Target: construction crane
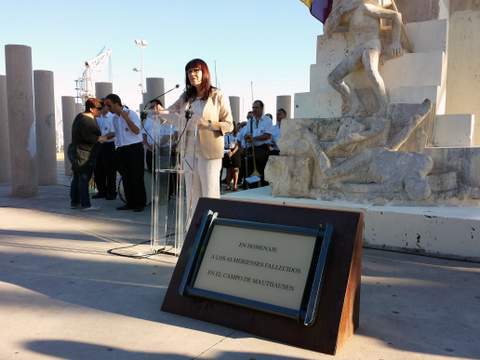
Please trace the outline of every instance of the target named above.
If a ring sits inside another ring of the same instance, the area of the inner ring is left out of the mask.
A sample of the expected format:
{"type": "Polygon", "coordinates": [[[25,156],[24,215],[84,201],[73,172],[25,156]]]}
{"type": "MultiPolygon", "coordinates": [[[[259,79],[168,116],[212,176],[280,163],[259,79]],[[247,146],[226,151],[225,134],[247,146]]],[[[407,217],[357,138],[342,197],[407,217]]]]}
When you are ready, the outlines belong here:
{"type": "Polygon", "coordinates": [[[111,49],[108,49],[104,46],[101,51],[93,58],[89,60],[84,62],[84,69],[81,77],[75,80],[76,101],[83,104],[87,98],[94,97],[94,73],[102,70],[104,64],[108,61],[109,65],[109,80],[111,83],[111,53],[112,53],[111,49]]]}

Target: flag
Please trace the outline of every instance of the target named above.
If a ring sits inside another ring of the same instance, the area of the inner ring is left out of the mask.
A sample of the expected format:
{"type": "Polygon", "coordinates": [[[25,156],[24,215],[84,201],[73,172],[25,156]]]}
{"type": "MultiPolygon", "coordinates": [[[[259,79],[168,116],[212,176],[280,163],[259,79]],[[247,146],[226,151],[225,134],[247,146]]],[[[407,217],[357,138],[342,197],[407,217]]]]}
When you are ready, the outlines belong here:
{"type": "Polygon", "coordinates": [[[307,6],[308,6],[312,15],[313,16],[323,23],[325,22],[327,18],[331,11],[332,7],[333,0],[300,0],[307,6]]]}

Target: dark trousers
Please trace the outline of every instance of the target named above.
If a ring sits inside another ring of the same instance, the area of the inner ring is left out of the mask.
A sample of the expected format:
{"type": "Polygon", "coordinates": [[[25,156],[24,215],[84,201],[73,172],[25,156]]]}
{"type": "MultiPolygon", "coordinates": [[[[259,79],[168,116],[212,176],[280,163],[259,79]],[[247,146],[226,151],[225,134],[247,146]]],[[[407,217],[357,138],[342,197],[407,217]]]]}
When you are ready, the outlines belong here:
{"type": "Polygon", "coordinates": [[[151,150],[147,149],[146,152],[146,162],[147,168],[150,173],[152,173],[153,167],[153,152],[151,150]]]}
{"type": "MultiPolygon", "coordinates": [[[[254,150],[256,170],[260,173],[261,177],[261,186],[265,186],[269,184],[264,179],[264,171],[268,160],[269,152],[269,145],[262,145],[258,146],[255,146],[254,150]]],[[[251,149],[247,149],[246,161],[247,161],[245,173],[245,177],[250,176],[254,170],[253,153],[251,149]]]]}
{"type": "Polygon", "coordinates": [[[122,178],[123,185],[127,204],[130,208],[143,208],[146,204],[146,194],[144,184],[144,151],[142,142],[130,145],[124,146],[117,148],[116,153],[116,160],[117,168],[122,178]]]}
{"type": "Polygon", "coordinates": [[[73,176],[71,184],[70,191],[71,205],[73,206],[90,207],[91,205],[89,193],[89,183],[93,172],[93,168],[89,166],[85,166],[81,171],[73,171],[73,176]]]}
{"type": "Polygon", "coordinates": [[[115,146],[113,142],[107,142],[102,144],[101,144],[97,155],[96,166],[94,172],[94,176],[96,185],[99,193],[108,197],[116,197],[116,172],[117,172],[115,164],[115,146]]]}

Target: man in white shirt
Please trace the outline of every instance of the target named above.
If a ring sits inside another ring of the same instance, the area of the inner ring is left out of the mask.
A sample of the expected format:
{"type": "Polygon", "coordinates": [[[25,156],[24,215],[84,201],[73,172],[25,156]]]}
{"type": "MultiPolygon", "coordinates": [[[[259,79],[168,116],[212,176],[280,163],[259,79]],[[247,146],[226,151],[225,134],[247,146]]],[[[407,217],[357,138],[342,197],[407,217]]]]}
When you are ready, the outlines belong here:
{"type": "MultiPolygon", "coordinates": [[[[143,141],[146,151],[146,155],[147,169],[152,173],[152,156],[153,146],[156,145],[155,151],[160,153],[158,155],[162,157],[170,157],[175,150],[174,146],[178,136],[178,132],[175,126],[167,123],[162,124],[161,121],[156,119],[156,114],[163,109],[162,103],[158,100],[154,100],[152,107],[149,111],[142,128],[143,141]]],[[[166,164],[162,165],[166,167],[166,164]]]]}
{"type": "MultiPolygon", "coordinates": [[[[263,115],[264,113],[264,105],[262,101],[256,99],[252,106],[252,113],[253,117],[248,121],[247,125],[243,127],[240,136],[241,142],[247,153],[247,159],[249,152],[254,153],[255,157],[255,163],[257,171],[261,174],[261,182],[262,186],[269,185],[264,180],[264,171],[268,158],[269,149],[272,139],[272,120],[268,117],[263,115]]],[[[246,172],[246,176],[250,175],[254,170],[253,161],[248,163],[248,168],[246,172]]]]}
{"type": "Polygon", "coordinates": [[[286,118],[287,114],[285,110],[286,109],[281,108],[277,110],[276,117],[276,124],[273,128],[272,133],[272,144],[270,152],[270,155],[279,155],[280,151],[278,145],[281,135],[281,123],[284,118],[286,118]]]}
{"type": "Polygon", "coordinates": [[[116,157],[117,168],[122,177],[126,200],[126,205],[116,208],[119,210],[127,210],[131,209],[137,212],[142,211],[146,204],[146,196],[144,182],[144,155],[143,140],[141,130],[141,121],[137,114],[123,105],[119,96],[115,94],[110,94],[105,99],[105,104],[113,115],[113,126],[115,130],[116,157]]]}
{"type": "Polygon", "coordinates": [[[102,136],[106,136],[109,140],[101,144],[100,144],[97,156],[96,165],[94,171],[94,177],[98,193],[92,197],[94,198],[105,198],[108,200],[112,200],[116,198],[116,172],[117,172],[115,164],[115,131],[113,125],[113,115],[107,106],[103,105],[102,112],[100,116],[96,118],[97,123],[100,129],[102,136]]]}
{"type": "MultiPolygon", "coordinates": [[[[167,123],[162,123],[158,115],[163,109],[163,104],[158,100],[154,100],[151,108],[148,112],[147,116],[143,124],[142,132],[143,136],[143,143],[146,150],[146,159],[147,169],[152,173],[154,164],[156,169],[170,169],[174,167],[176,163],[176,144],[178,137],[178,133],[177,129],[173,124],[167,123]],[[155,152],[155,162],[152,160],[155,152]]],[[[155,176],[159,176],[159,202],[164,203],[168,200],[169,196],[174,194],[175,189],[175,176],[166,172],[161,172],[155,176]]]]}

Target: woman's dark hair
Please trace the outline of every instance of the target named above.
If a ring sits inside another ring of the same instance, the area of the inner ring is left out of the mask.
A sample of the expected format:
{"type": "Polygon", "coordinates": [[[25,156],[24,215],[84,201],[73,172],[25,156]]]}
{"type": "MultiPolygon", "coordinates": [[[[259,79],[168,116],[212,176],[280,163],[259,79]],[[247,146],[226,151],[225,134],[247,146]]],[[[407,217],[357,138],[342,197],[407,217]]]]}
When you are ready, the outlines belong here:
{"type": "Polygon", "coordinates": [[[196,58],[192,60],[187,63],[185,67],[186,89],[184,95],[185,101],[194,100],[198,95],[202,95],[202,100],[207,100],[211,93],[214,88],[211,84],[211,78],[209,69],[207,64],[201,59],[196,58]],[[188,77],[188,70],[199,67],[202,72],[202,82],[200,86],[200,94],[197,94],[197,90],[194,86],[190,84],[188,77]]]}
{"type": "Polygon", "coordinates": [[[100,109],[104,106],[103,105],[102,101],[96,98],[88,98],[85,103],[85,112],[91,112],[91,109],[95,108],[100,109]]]}

